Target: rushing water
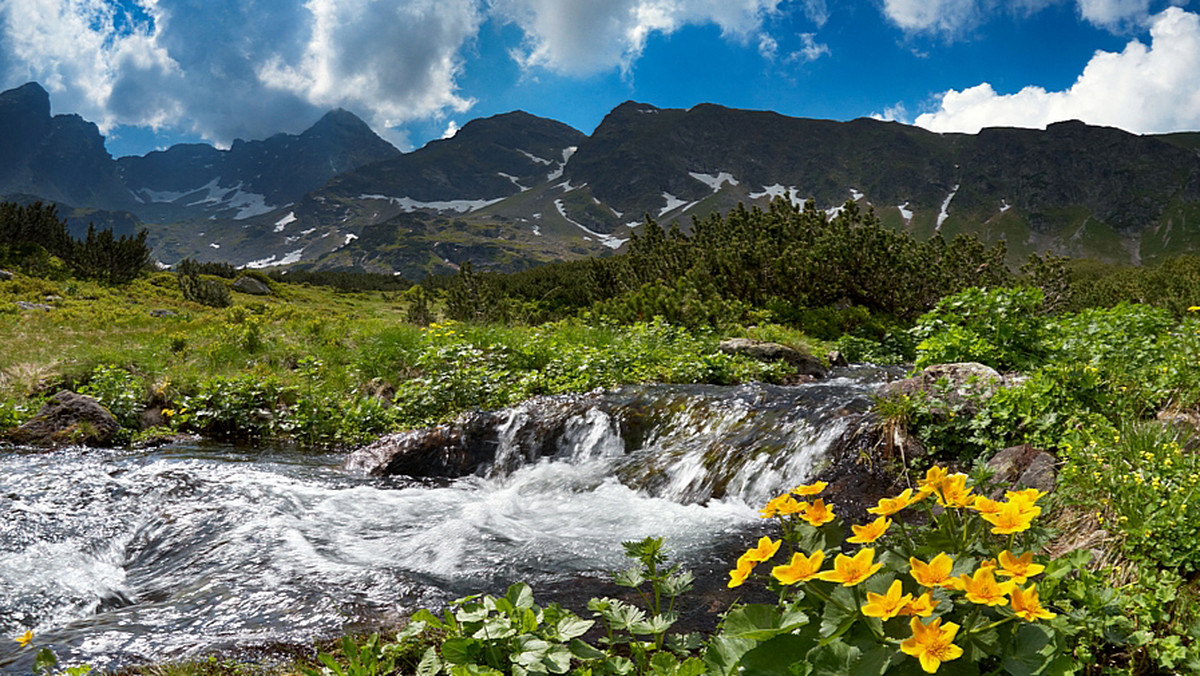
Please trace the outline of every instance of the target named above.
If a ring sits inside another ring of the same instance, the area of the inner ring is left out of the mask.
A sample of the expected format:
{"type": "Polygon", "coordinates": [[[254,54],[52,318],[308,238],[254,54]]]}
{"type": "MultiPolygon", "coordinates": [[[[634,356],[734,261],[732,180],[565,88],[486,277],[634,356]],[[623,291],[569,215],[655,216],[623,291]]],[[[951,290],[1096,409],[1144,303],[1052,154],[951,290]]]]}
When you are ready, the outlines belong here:
{"type": "MultiPolygon", "coordinates": [[[[652,386],[611,392],[569,420],[553,454],[535,458],[519,444],[517,430],[537,419],[537,408],[516,407],[503,419],[496,464],[480,475],[452,480],[371,479],[343,468],[344,454],[190,443],[143,451],[68,448],[47,453],[21,449],[0,452],[0,635],[10,637],[32,628],[38,645],[51,646],[66,661],[88,661],[99,667],[183,658],[216,649],[304,642],[479,590],[498,591],[516,579],[559,589],[602,579],[605,572],[625,566],[619,542],[662,534],[675,555],[696,569],[719,569],[729,542],[744,538],[759,522],[755,504],[819,470],[823,451],[844,424],[846,410],[863,410],[880,374],[860,369],[823,383],[789,388],[753,385],[740,387],[652,386]]],[[[0,638],[0,672],[28,673],[32,652],[0,638]]]]}

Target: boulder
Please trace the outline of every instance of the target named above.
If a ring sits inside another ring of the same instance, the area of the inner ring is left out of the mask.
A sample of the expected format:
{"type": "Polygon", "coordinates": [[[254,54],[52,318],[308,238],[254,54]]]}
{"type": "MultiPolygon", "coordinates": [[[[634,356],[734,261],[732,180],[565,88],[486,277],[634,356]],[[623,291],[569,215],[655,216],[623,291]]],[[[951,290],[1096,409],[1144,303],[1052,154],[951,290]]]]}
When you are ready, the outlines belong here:
{"type": "Polygon", "coordinates": [[[13,273],[9,271],[0,269],[0,281],[8,281],[13,279],[13,273]]]}
{"type": "Polygon", "coordinates": [[[767,362],[782,361],[794,367],[798,376],[821,378],[827,376],[827,370],[819,360],[795,349],[778,343],[766,342],[745,338],[732,338],[721,341],[718,348],[723,353],[744,355],[758,360],[767,362]]]}
{"type": "Polygon", "coordinates": [[[54,395],[38,412],[32,419],[8,432],[7,436],[13,443],[46,446],[74,443],[103,446],[111,442],[121,427],[112,414],[91,397],[64,390],[54,395]]]}
{"type": "Polygon", "coordinates": [[[975,362],[956,363],[932,365],[911,377],[886,384],[878,391],[882,398],[893,398],[923,394],[940,401],[948,408],[970,415],[975,414],[974,403],[991,397],[999,388],[1007,385],[1005,377],[991,367],[975,362]]]}
{"type": "Polygon", "coordinates": [[[253,295],[271,295],[272,291],[268,285],[262,281],[254,277],[248,276],[242,276],[232,283],[232,290],[253,295]]]}
{"type": "Polygon", "coordinates": [[[830,365],[834,367],[845,367],[849,365],[848,361],[844,355],[838,350],[832,350],[825,356],[830,365]]]}
{"type": "Polygon", "coordinates": [[[177,313],[171,310],[165,309],[154,309],[149,312],[150,316],[157,318],[163,318],[168,317],[177,316],[177,313]]]}
{"type": "Polygon", "coordinates": [[[1032,488],[1047,492],[1053,491],[1056,486],[1056,460],[1054,456],[1044,451],[1036,449],[1029,444],[1024,444],[1004,449],[996,454],[986,465],[992,470],[994,481],[1015,489],[1032,488]]]}
{"type": "Polygon", "coordinates": [[[53,305],[41,303],[35,303],[24,301],[15,301],[17,306],[24,310],[34,310],[49,311],[54,309],[53,305]]]}

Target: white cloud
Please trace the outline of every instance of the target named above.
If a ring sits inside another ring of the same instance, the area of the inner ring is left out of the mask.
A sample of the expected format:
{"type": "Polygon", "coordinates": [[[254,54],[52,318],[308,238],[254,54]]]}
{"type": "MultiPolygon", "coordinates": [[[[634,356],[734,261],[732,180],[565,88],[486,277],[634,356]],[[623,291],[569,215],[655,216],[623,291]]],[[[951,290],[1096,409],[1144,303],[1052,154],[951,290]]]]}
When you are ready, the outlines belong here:
{"type": "MultiPolygon", "coordinates": [[[[988,7],[981,6],[981,0],[883,0],[883,9],[885,16],[903,30],[916,33],[927,32],[956,33],[972,26],[980,20],[988,7]]],[[[982,0],[986,4],[989,0],[982,0]]]]}
{"type": "Polygon", "coordinates": [[[236,137],[259,138],[280,131],[299,131],[333,106],[343,106],[365,117],[378,128],[466,109],[472,103],[456,93],[461,50],[474,39],[483,17],[478,0],[310,0],[307,4],[246,2],[239,0],[7,0],[0,3],[0,82],[6,88],[36,79],[50,91],[56,109],[77,112],[106,129],[117,124],[167,126],[195,133],[223,146],[236,137]]]}
{"type": "Polygon", "coordinates": [[[741,41],[755,40],[764,54],[771,54],[773,39],[761,40],[761,31],[765,18],[777,12],[781,0],[570,0],[490,0],[494,16],[518,26],[525,35],[524,45],[512,55],[525,67],[541,67],[569,75],[588,75],[617,67],[627,70],[640,55],[652,33],[670,34],[686,25],[714,24],[720,27],[724,36],[741,41]]]}
{"type": "Polygon", "coordinates": [[[934,131],[973,133],[986,126],[1012,126],[1042,128],[1055,121],[1079,119],[1091,124],[1113,126],[1137,133],[1154,133],[1200,128],[1200,16],[1172,6],[1152,18],[1150,46],[1134,39],[1119,53],[1097,51],[1072,86],[1066,90],[1054,92],[1032,86],[1010,95],[997,94],[989,83],[942,94],[939,110],[916,117],[916,124],[934,131]]]}
{"type": "Polygon", "coordinates": [[[1082,18],[1100,27],[1118,30],[1127,24],[1144,22],[1150,16],[1150,0],[1078,0],[1078,8],[1082,18]]]}
{"type": "Polygon", "coordinates": [[[452,138],[456,135],[460,128],[456,121],[451,120],[448,124],[441,137],[443,139],[448,139],[452,138]]]}
{"type": "Polygon", "coordinates": [[[804,33],[799,36],[802,42],[802,48],[797,52],[793,53],[792,57],[806,61],[813,61],[824,55],[830,54],[830,48],[825,44],[816,42],[814,33],[804,33]]]}
{"type": "Polygon", "coordinates": [[[869,117],[876,120],[885,121],[894,121],[906,124],[910,124],[911,122],[904,104],[900,102],[893,106],[886,107],[882,113],[872,113],[869,117]]]}

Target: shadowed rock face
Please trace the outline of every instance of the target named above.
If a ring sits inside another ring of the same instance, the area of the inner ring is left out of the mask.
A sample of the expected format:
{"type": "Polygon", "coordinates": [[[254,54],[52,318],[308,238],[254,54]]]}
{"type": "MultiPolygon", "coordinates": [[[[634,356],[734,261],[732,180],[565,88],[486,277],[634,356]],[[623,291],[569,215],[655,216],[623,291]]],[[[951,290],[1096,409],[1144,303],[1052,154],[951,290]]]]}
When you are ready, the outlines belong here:
{"type": "Polygon", "coordinates": [[[121,426],[112,415],[93,398],[64,390],[54,395],[32,419],[8,433],[9,440],[15,443],[43,446],[54,446],[69,443],[78,443],[99,446],[109,445],[121,426]]]}

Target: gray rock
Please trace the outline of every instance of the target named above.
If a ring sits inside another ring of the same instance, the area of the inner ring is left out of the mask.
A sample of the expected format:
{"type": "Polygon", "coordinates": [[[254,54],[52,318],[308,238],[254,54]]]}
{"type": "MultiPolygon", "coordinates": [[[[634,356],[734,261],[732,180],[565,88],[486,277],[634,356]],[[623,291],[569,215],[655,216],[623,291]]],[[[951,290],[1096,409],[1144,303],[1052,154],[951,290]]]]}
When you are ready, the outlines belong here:
{"type": "Polygon", "coordinates": [[[971,415],[975,413],[974,404],[991,397],[999,388],[1006,385],[1005,379],[999,372],[983,364],[971,362],[931,365],[912,377],[892,382],[882,387],[879,392],[881,397],[890,398],[923,394],[943,403],[945,407],[971,415]]]}
{"type": "Polygon", "coordinates": [[[155,309],[150,311],[150,316],[158,318],[161,318],[174,316],[178,316],[176,312],[166,309],[155,309]]]}
{"type": "Polygon", "coordinates": [[[62,300],[61,296],[51,294],[44,296],[43,300],[48,303],[52,303],[57,302],[62,300]]]}
{"type": "Polygon", "coordinates": [[[13,443],[48,446],[76,443],[102,446],[110,443],[120,429],[120,425],[112,415],[93,398],[65,390],[54,395],[38,412],[32,419],[8,432],[7,436],[13,443]]]}
{"type": "Polygon", "coordinates": [[[840,367],[845,367],[849,365],[848,361],[842,353],[838,350],[831,350],[826,357],[831,366],[840,367]]]}
{"type": "MultiPolygon", "coordinates": [[[[1029,444],[1025,444],[1007,448],[1000,451],[986,464],[993,472],[993,477],[996,482],[1012,488],[1035,488],[1039,490],[1049,492],[1056,488],[1056,460],[1054,456],[1044,451],[1036,449],[1029,444]]],[[[1002,494],[1003,488],[996,493],[1002,494]]]]}
{"type": "Polygon", "coordinates": [[[231,286],[233,290],[254,295],[271,295],[272,291],[267,284],[256,278],[248,276],[239,277],[231,286]]]}
{"type": "Polygon", "coordinates": [[[16,305],[22,309],[27,310],[34,310],[49,311],[54,309],[54,306],[42,303],[35,303],[24,301],[16,301],[16,305]]]}
{"type": "Polygon", "coordinates": [[[746,338],[732,338],[721,341],[718,348],[721,352],[728,354],[741,354],[762,361],[782,361],[796,368],[797,375],[819,378],[826,376],[827,371],[823,364],[817,359],[792,348],[774,342],[764,342],[746,338]]]}
{"type": "Polygon", "coordinates": [[[12,272],[5,270],[0,269],[0,281],[7,281],[11,280],[14,276],[12,272]]]}

